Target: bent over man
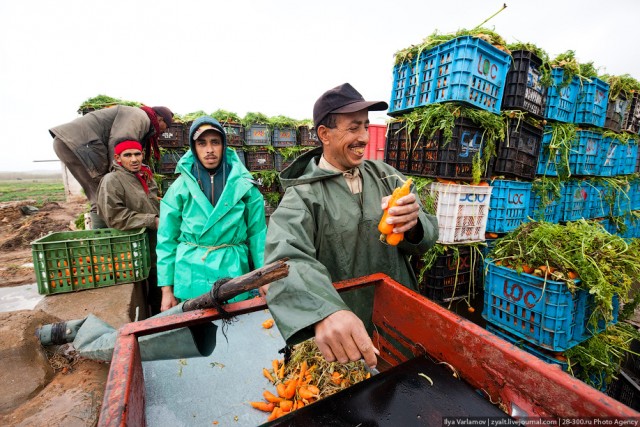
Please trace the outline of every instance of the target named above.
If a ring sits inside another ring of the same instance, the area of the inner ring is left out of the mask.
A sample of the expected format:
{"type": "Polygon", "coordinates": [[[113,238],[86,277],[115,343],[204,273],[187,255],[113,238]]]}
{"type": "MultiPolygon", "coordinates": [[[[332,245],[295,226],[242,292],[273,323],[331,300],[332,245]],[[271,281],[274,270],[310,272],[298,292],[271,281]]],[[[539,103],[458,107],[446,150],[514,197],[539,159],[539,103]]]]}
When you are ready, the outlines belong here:
{"type": "Polygon", "coordinates": [[[92,206],[90,211],[93,228],[102,228],[105,224],[97,214],[96,195],[101,178],[108,173],[113,159],[113,151],[116,143],[123,140],[133,140],[141,142],[147,162],[152,153],[159,159],[159,149],[157,145],[157,137],[171,125],[173,114],[167,107],[132,107],[120,105],[91,112],[70,122],[54,127],[49,132],[54,139],[53,146],[56,154],[80,184],[92,206]]]}

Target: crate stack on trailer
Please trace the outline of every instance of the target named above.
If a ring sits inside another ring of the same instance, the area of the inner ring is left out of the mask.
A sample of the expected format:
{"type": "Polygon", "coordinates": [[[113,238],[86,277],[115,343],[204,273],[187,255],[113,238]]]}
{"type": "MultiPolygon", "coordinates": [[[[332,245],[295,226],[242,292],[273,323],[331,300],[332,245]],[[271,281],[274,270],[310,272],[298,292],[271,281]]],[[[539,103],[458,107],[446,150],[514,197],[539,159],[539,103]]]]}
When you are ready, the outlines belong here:
{"type": "MultiPolygon", "coordinates": [[[[595,297],[578,279],[570,285],[554,276],[528,274],[518,267],[498,265],[491,259],[492,247],[533,221],[562,225],[569,221],[597,216],[592,212],[599,206],[601,222],[613,232],[611,223],[627,225],[624,237],[635,237],[638,181],[638,161],[637,140],[640,106],[636,93],[629,90],[608,91],[616,78],[580,80],[569,72],[571,51],[551,62],[545,52],[530,44],[508,45],[509,55],[501,49],[498,36],[481,29],[476,38],[463,30],[449,38],[434,34],[419,45],[397,52],[394,66],[385,161],[415,180],[425,208],[438,216],[440,236],[437,246],[419,260],[412,260],[422,294],[451,308],[451,302],[457,299],[471,300],[474,292],[483,292],[483,317],[491,331],[548,362],[571,370],[564,354],[617,322],[621,295],[615,295],[603,303],[611,306],[610,318],[594,321],[595,297]],[[484,243],[483,257],[472,261],[480,279],[469,268],[478,241],[484,243]],[[623,177],[609,178],[603,182],[589,179],[602,171],[623,177]],[[561,140],[569,141],[563,152],[561,140]],[[597,196],[599,203],[586,202],[597,196]],[[607,142],[598,145],[598,137],[607,142]]],[[[590,376],[591,383],[604,386],[605,372],[590,376]]]]}
{"type": "Polygon", "coordinates": [[[544,216],[557,222],[575,221],[581,218],[598,221],[609,231],[627,238],[640,238],[640,181],[637,176],[638,168],[638,126],[640,119],[640,110],[637,105],[637,96],[638,82],[628,76],[605,76],[598,78],[591,64],[578,64],[569,52],[560,56],[564,63],[573,63],[574,74],[579,69],[579,74],[566,77],[569,71],[558,66],[552,69],[553,84],[549,89],[550,104],[545,111],[545,118],[549,121],[545,130],[537,171],[539,175],[537,201],[532,203],[532,217],[544,216]]]}
{"type": "MultiPolygon", "coordinates": [[[[545,126],[536,169],[536,178],[530,188],[527,219],[562,225],[583,219],[600,221],[606,229],[610,223],[625,225],[617,229],[610,227],[606,230],[630,238],[639,236],[635,225],[634,185],[637,179],[627,177],[635,172],[637,157],[637,123],[623,90],[612,92],[606,80],[616,82],[616,77],[597,78],[590,64],[579,65],[570,51],[542,66],[546,98],[543,118],[545,126]]],[[[546,361],[578,375],[585,365],[570,366],[566,356],[571,349],[574,358],[590,338],[597,336],[618,321],[619,295],[615,294],[603,303],[611,307],[611,312],[602,317],[596,316],[597,309],[594,297],[599,292],[592,277],[584,279],[563,275],[563,271],[551,272],[553,264],[562,265],[564,260],[549,259],[546,268],[514,264],[487,259],[483,316],[487,321],[487,329],[546,361]]],[[[605,391],[611,378],[602,366],[600,372],[591,371],[585,381],[605,391]]],[[[497,195],[494,187],[492,198],[497,195]]],[[[510,234],[507,239],[516,238],[510,234]]],[[[640,396],[636,391],[635,400],[640,396]]]]}

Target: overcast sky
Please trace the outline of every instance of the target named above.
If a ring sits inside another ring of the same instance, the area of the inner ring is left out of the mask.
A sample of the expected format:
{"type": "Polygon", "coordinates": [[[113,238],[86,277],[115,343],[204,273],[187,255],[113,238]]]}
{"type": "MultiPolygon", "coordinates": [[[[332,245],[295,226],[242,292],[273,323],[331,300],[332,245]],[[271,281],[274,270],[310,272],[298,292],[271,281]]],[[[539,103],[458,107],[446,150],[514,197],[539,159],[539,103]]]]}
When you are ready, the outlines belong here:
{"type": "MultiPolygon", "coordinates": [[[[152,105],[165,105],[181,115],[201,109],[209,113],[221,108],[243,116],[247,112],[261,112],[269,116],[283,115],[298,119],[311,118],[313,103],[324,90],[348,81],[368,99],[389,101],[391,95],[393,56],[396,51],[417,43],[436,29],[446,33],[476,26],[502,8],[503,0],[442,0],[438,1],[326,0],[318,1],[282,0],[174,1],[100,0],[0,0],[0,135],[3,154],[0,158],[0,171],[59,170],[59,163],[34,163],[34,160],[56,159],[48,129],[78,117],[77,109],[84,100],[102,94],[152,105]]],[[[630,74],[640,80],[640,57],[637,52],[637,26],[634,19],[640,15],[639,0],[506,0],[508,7],[487,24],[509,42],[533,42],[553,56],[572,48],[581,62],[591,61],[609,74],[630,74]]],[[[384,123],[384,113],[370,113],[372,123],[384,123]]]]}

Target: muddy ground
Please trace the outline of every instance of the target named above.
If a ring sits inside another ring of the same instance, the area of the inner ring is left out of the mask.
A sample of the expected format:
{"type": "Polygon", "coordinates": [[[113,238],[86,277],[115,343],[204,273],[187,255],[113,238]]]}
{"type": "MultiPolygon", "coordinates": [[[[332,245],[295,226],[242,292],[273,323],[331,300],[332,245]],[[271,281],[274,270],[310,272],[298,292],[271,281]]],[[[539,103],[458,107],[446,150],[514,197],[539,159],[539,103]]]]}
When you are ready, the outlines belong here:
{"type": "Polygon", "coordinates": [[[33,205],[34,201],[30,200],[15,202],[0,203],[0,287],[35,283],[35,273],[31,265],[32,261],[31,242],[52,232],[75,230],[75,219],[86,210],[86,201],[81,200],[68,202],[51,202],[46,204],[33,214],[25,215],[20,208],[33,205]]]}

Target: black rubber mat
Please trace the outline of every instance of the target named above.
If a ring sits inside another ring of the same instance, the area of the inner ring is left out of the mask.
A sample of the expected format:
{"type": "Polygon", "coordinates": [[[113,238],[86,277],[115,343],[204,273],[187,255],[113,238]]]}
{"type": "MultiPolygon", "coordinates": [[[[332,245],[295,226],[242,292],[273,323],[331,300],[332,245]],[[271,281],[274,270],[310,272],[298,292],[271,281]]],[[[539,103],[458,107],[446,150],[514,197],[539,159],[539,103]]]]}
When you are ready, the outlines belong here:
{"type": "Polygon", "coordinates": [[[499,418],[510,418],[496,406],[492,404],[465,382],[454,377],[451,370],[443,365],[436,364],[426,357],[422,356],[410,360],[351,387],[264,425],[265,426],[297,426],[304,427],[357,426],[361,427],[376,426],[402,427],[417,426],[445,426],[444,418],[464,418],[468,417],[499,418]]]}

